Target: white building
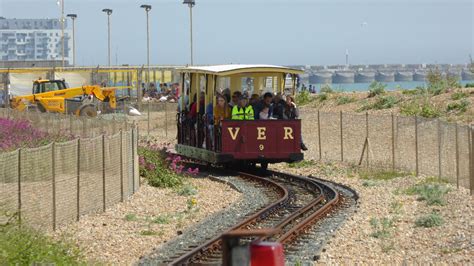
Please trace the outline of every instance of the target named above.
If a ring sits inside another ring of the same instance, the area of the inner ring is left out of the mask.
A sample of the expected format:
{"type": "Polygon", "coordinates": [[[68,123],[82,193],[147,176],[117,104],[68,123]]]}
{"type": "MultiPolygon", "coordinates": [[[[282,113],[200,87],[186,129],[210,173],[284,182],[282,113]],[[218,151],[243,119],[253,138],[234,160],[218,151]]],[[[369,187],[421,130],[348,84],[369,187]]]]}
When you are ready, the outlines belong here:
{"type": "MultiPolygon", "coordinates": [[[[61,24],[59,19],[6,19],[0,16],[0,61],[7,61],[44,60],[62,60],[61,24]]],[[[72,31],[67,29],[67,21],[65,21],[65,28],[64,53],[66,65],[72,64],[72,40],[71,35],[72,31]]]]}

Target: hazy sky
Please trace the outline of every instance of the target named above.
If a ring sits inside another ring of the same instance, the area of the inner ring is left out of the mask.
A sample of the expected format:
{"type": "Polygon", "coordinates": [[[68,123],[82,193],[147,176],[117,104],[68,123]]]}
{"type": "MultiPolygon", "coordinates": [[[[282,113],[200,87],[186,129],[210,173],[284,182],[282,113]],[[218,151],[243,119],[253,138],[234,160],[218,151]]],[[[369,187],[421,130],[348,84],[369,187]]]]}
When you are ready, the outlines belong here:
{"type": "MultiPolygon", "coordinates": [[[[193,10],[195,64],[248,63],[259,63],[289,65],[294,64],[344,64],[346,48],[350,51],[349,60],[351,64],[408,63],[467,63],[470,54],[474,54],[474,0],[279,0],[196,0],[197,4],[193,10]]],[[[145,11],[138,7],[142,4],[151,4],[153,8],[150,13],[151,33],[151,64],[189,64],[189,9],[179,0],[65,0],[65,13],[77,13],[77,63],[81,65],[102,65],[107,63],[107,16],[100,11],[104,8],[112,8],[112,30],[113,64],[118,54],[118,64],[146,64],[146,29],[145,11]]],[[[0,0],[0,15],[9,18],[57,18],[61,14],[55,0],[0,0]]]]}

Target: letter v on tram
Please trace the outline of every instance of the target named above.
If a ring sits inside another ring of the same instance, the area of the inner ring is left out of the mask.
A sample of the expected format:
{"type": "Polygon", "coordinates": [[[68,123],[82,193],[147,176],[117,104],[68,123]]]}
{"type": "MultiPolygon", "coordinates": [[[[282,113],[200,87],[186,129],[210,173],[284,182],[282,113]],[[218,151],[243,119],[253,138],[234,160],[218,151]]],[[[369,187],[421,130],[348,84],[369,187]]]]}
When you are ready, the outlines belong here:
{"type": "Polygon", "coordinates": [[[281,66],[263,65],[218,65],[216,66],[205,66],[187,67],[178,69],[181,77],[180,96],[177,118],[178,128],[178,143],[175,148],[178,154],[215,164],[223,164],[240,163],[249,164],[260,163],[263,168],[267,167],[268,163],[289,162],[301,161],[304,155],[301,151],[301,123],[300,119],[290,120],[236,120],[224,119],[215,124],[209,110],[216,110],[216,94],[224,94],[233,95],[236,91],[250,95],[258,94],[260,96],[267,92],[275,94],[295,94],[298,75],[303,74],[301,70],[281,66]]]}

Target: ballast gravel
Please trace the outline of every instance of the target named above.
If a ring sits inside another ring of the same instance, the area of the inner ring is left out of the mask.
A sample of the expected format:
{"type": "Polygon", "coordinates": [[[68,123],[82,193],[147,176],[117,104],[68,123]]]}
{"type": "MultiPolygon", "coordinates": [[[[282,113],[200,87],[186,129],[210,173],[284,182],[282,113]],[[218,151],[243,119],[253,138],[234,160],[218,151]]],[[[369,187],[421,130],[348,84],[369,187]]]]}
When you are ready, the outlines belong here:
{"type": "Polygon", "coordinates": [[[246,214],[253,213],[258,209],[269,204],[270,200],[260,189],[255,187],[255,183],[247,181],[237,177],[231,176],[215,176],[214,178],[230,183],[242,194],[239,200],[227,208],[213,215],[190,227],[181,235],[169,242],[161,246],[150,254],[140,260],[140,264],[149,265],[163,264],[167,260],[181,251],[191,246],[196,246],[203,243],[207,240],[222,233],[242,220],[246,214]]]}
{"type": "MultiPolygon", "coordinates": [[[[82,216],[79,222],[60,228],[52,235],[59,239],[65,237],[74,241],[81,247],[90,264],[130,265],[138,262],[140,258],[148,254],[154,254],[154,249],[183,233],[179,239],[196,229],[196,225],[208,220],[208,217],[223,210],[231,212],[235,208],[233,204],[245,202],[250,206],[254,202],[247,202],[241,193],[225,183],[213,181],[207,178],[193,178],[186,181],[197,189],[197,195],[181,196],[174,189],[158,189],[145,184],[128,200],[109,209],[104,213],[82,216]]],[[[228,222],[232,222],[234,218],[230,217],[228,222]]],[[[213,226],[219,226],[216,222],[213,226]]]]}

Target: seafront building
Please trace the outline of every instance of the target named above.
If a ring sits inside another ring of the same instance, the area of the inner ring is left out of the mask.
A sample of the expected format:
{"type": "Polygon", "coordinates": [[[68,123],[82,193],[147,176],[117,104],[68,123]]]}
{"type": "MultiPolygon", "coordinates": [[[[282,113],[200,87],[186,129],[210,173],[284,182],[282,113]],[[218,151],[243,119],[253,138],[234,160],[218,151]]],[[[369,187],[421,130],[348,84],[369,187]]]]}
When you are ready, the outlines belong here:
{"type": "MultiPolygon", "coordinates": [[[[59,19],[7,19],[0,16],[0,61],[34,61],[57,60],[62,60],[61,23],[59,19]]],[[[72,62],[72,45],[71,30],[67,30],[67,21],[65,21],[64,42],[64,54],[66,66],[72,62]]]]}

